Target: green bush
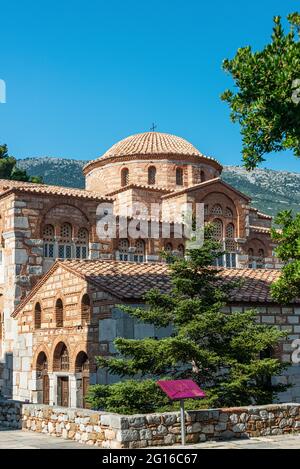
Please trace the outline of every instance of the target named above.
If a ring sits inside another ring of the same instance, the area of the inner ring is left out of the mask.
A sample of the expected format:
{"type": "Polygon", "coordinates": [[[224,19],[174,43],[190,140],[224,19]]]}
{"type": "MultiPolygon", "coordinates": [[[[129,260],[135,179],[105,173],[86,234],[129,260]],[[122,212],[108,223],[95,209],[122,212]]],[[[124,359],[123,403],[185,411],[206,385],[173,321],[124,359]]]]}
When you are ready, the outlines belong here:
{"type": "MultiPolygon", "coordinates": [[[[128,380],[110,385],[96,385],[90,386],[86,400],[94,410],[102,410],[122,414],[165,412],[178,411],[180,408],[180,402],[171,402],[158,386],[155,381],[149,379],[140,381],[132,380],[128,380]]],[[[203,408],[212,408],[215,404],[215,398],[211,396],[209,390],[205,399],[196,400],[192,399],[185,400],[185,408],[191,410],[195,410],[203,408]]]]}
{"type": "Polygon", "coordinates": [[[122,414],[143,413],[149,413],[154,412],[160,407],[169,406],[169,400],[154,381],[150,380],[137,381],[133,380],[129,380],[110,385],[95,385],[90,387],[87,397],[87,402],[89,402],[94,409],[120,413],[122,414]]]}

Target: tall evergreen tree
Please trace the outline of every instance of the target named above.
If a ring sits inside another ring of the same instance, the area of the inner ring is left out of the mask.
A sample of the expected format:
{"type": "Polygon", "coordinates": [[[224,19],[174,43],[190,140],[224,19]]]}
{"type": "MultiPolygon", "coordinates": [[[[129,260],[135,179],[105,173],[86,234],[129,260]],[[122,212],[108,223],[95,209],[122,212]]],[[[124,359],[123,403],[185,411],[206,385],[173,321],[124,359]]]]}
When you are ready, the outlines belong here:
{"type": "Polygon", "coordinates": [[[278,392],[286,388],[282,385],[271,384],[271,377],[281,373],[285,366],[278,359],[259,356],[267,350],[275,346],[284,335],[276,327],[258,324],[256,311],[226,313],[221,310],[228,302],[230,292],[238,286],[231,283],[224,283],[220,276],[220,270],[212,266],[215,259],[221,255],[220,245],[212,239],[211,227],[206,232],[204,246],[189,251],[187,259],[174,259],[170,265],[171,289],[170,294],[163,294],[156,290],[149,291],[145,296],[146,308],[136,308],[121,306],[122,310],[138,320],[161,327],[172,326],[173,334],[169,337],[159,339],[149,338],[138,340],[119,338],[115,339],[115,346],[118,352],[117,356],[109,358],[97,357],[98,367],[106,369],[110,373],[124,378],[125,382],[107,386],[102,385],[90,386],[89,400],[94,407],[103,407],[108,410],[125,412],[152,411],[166,403],[155,387],[154,380],[161,378],[192,378],[207,392],[207,399],[200,405],[211,406],[247,405],[254,403],[263,404],[272,402],[278,392]],[[141,391],[144,397],[137,398],[141,391]],[[126,380],[133,377],[135,381],[126,380]]]}
{"type": "Polygon", "coordinates": [[[0,178],[4,179],[21,181],[30,182],[41,183],[43,182],[42,177],[36,176],[30,177],[25,170],[23,170],[17,167],[17,160],[13,157],[9,155],[7,146],[7,144],[0,145],[0,178]]]}
{"type": "Polygon", "coordinates": [[[280,17],[275,17],[272,39],[262,50],[254,51],[250,46],[239,48],[233,59],[224,61],[223,66],[224,70],[232,76],[235,86],[235,90],[226,90],[221,98],[228,103],[230,107],[232,121],[240,124],[243,141],[243,156],[245,167],[249,169],[253,169],[264,160],[264,155],[272,152],[276,152],[291,149],[298,158],[300,154],[300,43],[299,39],[300,23],[300,13],[288,14],[290,29],[286,34],[280,17]]]}
{"type": "Polygon", "coordinates": [[[300,296],[300,213],[297,213],[294,217],[291,210],[280,212],[275,219],[275,223],[279,226],[280,229],[273,229],[272,233],[272,237],[278,246],[275,251],[277,256],[285,263],[280,278],[272,286],[272,294],[274,299],[284,304],[287,304],[295,298],[300,296]]]}

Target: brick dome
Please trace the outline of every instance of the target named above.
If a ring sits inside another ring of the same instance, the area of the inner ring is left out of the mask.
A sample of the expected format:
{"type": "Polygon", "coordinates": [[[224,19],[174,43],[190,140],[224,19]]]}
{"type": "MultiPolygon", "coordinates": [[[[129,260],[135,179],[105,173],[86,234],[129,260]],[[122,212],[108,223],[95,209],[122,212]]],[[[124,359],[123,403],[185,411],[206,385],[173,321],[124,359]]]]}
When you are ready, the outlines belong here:
{"type": "Polygon", "coordinates": [[[154,132],[146,132],[144,133],[136,134],[128,137],[113,145],[101,158],[120,156],[139,155],[167,154],[192,155],[202,156],[200,152],[191,144],[183,138],[177,136],[164,133],[154,132]]]}
{"type": "Polygon", "coordinates": [[[199,150],[186,140],[180,137],[166,133],[154,132],[146,132],[130,136],[116,143],[99,158],[88,163],[84,169],[85,175],[97,162],[104,163],[105,159],[130,158],[135,159],[139,157],[150,157],[162,155],[167,156],[196,157],[200,157],[211,161],[218,162],[214,159],[203,155],[199,150]]]}

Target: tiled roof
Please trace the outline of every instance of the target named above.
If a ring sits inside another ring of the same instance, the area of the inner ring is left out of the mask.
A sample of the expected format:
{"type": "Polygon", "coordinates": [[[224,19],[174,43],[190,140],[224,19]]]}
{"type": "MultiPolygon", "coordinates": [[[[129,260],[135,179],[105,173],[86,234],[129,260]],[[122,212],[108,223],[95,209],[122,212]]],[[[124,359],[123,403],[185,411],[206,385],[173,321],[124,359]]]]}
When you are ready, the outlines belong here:
{"type": "Polygon", "coordinates": [[[267,227],[256,226],[250,225],[250,230],[257,233],[270,234],[271,230],[271,228],[267,227]]]}
{"type": "MultiPolygon", "coordinates": [[[[281,276],[281,271],[277,269],[223,269],[220,274],[221,278],[226,282],[235,281],[242,281],[240,286],[233,290],[231,297],[231,302],[256,303],[275,303],[270,294],[270,286],[281,276]]],[[[300,303],[300,298],[295,300],[295,303],[300,303]]]]}
{"type": "Polygon", "coordinates": [[[107,194],[108,196],[112,196],[130,189],[139,189],[143,190],[161,192],[166,193],[170,193],[175,191],[175,189],[171,189],[169,188],[152,185],[145,185],[133,183],[131,183],[127,185],[115,190],[114,191],[107,194]]]}
{"type": "Polygon", "coordinates": [[[163,194],[162,199],[166,199],[176,197],[180,195],[198,190],[213,184],[220,183],[220,184],[234,192],[248,202],[251,201],[251,198],[245,194],[239,191],[235,188],[227,183],[222,179],[219,177],[216,178],[210,179],[208,180],[195,185],[171,192],[172,193],[164,195],[163,194]]]}
{"type": "Polygon", "coordinates": [[[268,219],[272,220],[273,218],[273,217],[264,213],[260,212],[257,208],[253,207],[251,207],[248,209],[252,212],[255,212],[259,219],[260,218],[264,219],[268,219]]]}
{"type": "MultiPolygon", "coordinates": [[[[163,293],[168,293],[170,290],[170,283],[169,268],[167,264],[161,263],[135,263],[115,261],[93,260],[67,260],[65,261],[57,261],[16,309],[12,315],[15,316],[34,295],[55,270],[60,266],[91,283],[95,285],[101,290],[105,290],[117,298],[125,301],[134,300],[140,301],[148,290],[155,288],[159,289],[163,293]]],[[[262,304],[275,303],[270,294],[270,285],[279,278],[281,271],[274,269],[220,269],[219,275],[222,282],[227,283],[231,281],[242,281],[241,285],[236,287],[231,293],[230,298],[231,303],[245,303],[262,304]]],[[[294,303],[300,303],[300,299],[296,299],[294,303]]]]}
{"type": "MultiPolygon", "coordinates": [[[[135,263],[115,261],[105,261],[99,260],[89,261],[67,260],[62,263],[63,266],[83,276],[88,280],[111,291],[115,295],[125,299],[140,299],[150,288],[157,288],[163,292],[168,292],[170,288],[169,266],[164,263],[135,263]]],[[[232,280],[243,280],[243,285],[238,287],[232,292],[231,301],[254,302],[262,303],[267,302],[274,302],[270,295],[269,289],[270,285],[278,279],[281,273],[278,269],[221,269],[219,274],[222,282],[228,282],[232,280]]]]}
{"type": "Polygon", "coordinates": [[[204,155],[188,141],[180,137],[166,133],[154,132],[144,132],[146,133],[141,133],[130,136],[118,142],[105,152],[103,156],[96,160],[90,162],[83,168],[85,169],[97,161],[109,158],[132,156],[150,155],[170,155],[193,156],[205,158],[215,162],[217,162],[214,158],[208,157],[204,155]]]}
{"type": "Polygon", "coordinates": [[[257,212],[257,214],[259,218],[268,219],[272,220],[274,218],[271,216],[261,212],[257,212]]]}
{"type": "Polygon", "coordinates": [[[103,199],[107,200],[110,198],[101,196],[99,193],[93,191],[89,191],[82,189],[78,189],[60,186],[32,183],[20,181],[13,181],[2,179],[0,179],[0,196],[9,194],[11,192],[16,192],[16,191],[24,193],[40,194],[44,194],[64,196],[76,197],[88,199],[103,200],[103,199]]]}

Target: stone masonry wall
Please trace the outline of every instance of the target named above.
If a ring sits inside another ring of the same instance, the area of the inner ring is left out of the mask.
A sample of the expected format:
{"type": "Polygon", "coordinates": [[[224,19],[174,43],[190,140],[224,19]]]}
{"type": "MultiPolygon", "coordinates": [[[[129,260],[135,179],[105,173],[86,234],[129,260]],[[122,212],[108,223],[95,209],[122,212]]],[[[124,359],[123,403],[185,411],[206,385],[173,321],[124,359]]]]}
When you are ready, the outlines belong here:
{"type": "Polygon", "coordinates": [[[22,428],[22,403],[18,401],[8,400],[10,401],[0,399],[0,427],[14,428],[18,429],[22,428]]]}
{"type": "MultiPolygon", "coordinates": [[[[93,446],[98,446],[104,448],[141,448],[150,446],[169,445],[180,443],[180,421],[179,412],[159,414],[137,415],[127,416],[80,409],[71,409],[32,404],[24,404],[22,409],[23,419],[23,429],[39,432],[62,438],[75,440],[93,446]]],[[[203,410],[186,412],[186,421],[187,443],[195,443],[208,440],[215,440],[285,434],[300,431],[300,404],[278,404],[266,406],[203,410]]]]}

